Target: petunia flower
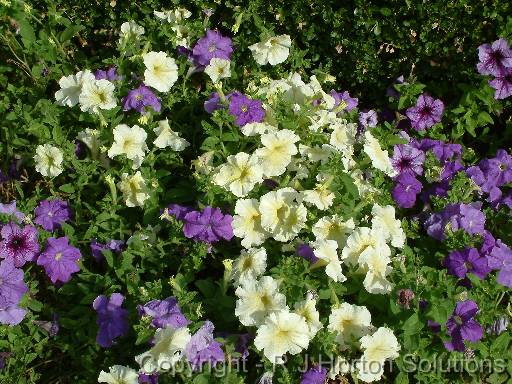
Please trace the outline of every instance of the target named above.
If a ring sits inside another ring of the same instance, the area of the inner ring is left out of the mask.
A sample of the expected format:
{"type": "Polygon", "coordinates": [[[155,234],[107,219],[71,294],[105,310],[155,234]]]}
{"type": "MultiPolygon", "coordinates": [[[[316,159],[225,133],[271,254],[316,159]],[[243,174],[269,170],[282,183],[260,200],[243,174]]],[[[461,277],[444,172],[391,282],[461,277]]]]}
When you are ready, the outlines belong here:
{"type": "Polygon", "coordinates": [[[35,227],[27,225],[22,228],[12,222],[3,226],[2,227],[0,233],[3,239],[0,243],[0,257],[11,261],[15,267],[22,267],[26,262],[34,260],[39,252],[38,233],[35,227]]]}
{"type": "Polygon", "coordinates": [[[478,306],[473,300],[466,300],[457,303],[453,313],[448,320],[446,324],[451,340],[444,343],[445,347],[450,351],[457,351],[464,352],[465,350],[464,340],[468,340],[474,343],[478,342],[483,336],[483,330],[481,326],[474,318],[478,312],[478,306]]]}
{"type": "Polygon", "coordinates": [[[65,283],[71,279],[72,274],[79,271],[80,269],[78,262],[81,256],[80,250],[70,245],[67,236],[58,238],[50,237],[46,249],[39,256],[37,260],[37,265],[43,266],[49,278],[54,284],[58,281],[65,283]]]}

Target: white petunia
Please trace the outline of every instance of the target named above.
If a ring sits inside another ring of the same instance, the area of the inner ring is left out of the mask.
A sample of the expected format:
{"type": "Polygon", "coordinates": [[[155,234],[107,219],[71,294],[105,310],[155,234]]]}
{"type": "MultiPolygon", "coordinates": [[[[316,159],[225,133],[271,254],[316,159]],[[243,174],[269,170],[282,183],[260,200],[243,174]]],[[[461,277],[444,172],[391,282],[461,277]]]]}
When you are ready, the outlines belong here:
{"type": "Polygon", "coordinates": [[[390,254],[390,249],[381,233],[372,230],[366,227],[357,227],[350,235],[342,252],[342,257],[349,265],[357,265],[361,256],[368,254],[379,252],[390,254]]]}
{"type": "Polygon", "coordinates": [[[191,334],[187,327],[175,328],[171,326],[165,327],[167,328],[157,329],[153,342],[153,346],[150,350],[135,357],[135,359],[140,366],[142,371],[149,374],[170,369],[182,359],[184,350],[191,338],[191,334]]]}
{"type": "Polygon", "coordinates": [[[137,371],[128,367],[123,366],[119,365],[115,365],[109,368],[109,372],[101,371],[98,378],[98,383],[117,384],[137,384],[139,383],[138,379],[139,375],[137,371]]]}
{"type": "Polygon", "coordinates": [[[307,157],[309,161],[314,162],[319,162],[323,164],[327,163],[331,155],[337,151],[333,146],[326,144],[321,145],[323,146],[316,146],[310,147],[305,145],[299,144],[299,152],[303,157],[307,157]]]}
{"type": "Polygon", "coordinates": [[[308,294],[308,296],[305,300],[295,303],[294,308],[294,312],[304,318],[308,326],[309,330],[309,337],[311,340],[322,327],[322,323],[319,319],[319,313],[316,307],[316,300],[312,296],[308,294]]]}
{"type": "Polygon", "coordinates": [[[335,215],[333,216],[326,216],[319,219],[317,223],[314,224],[312,231],[315,236],[317,240],[335,240],[337,243],[340,249],[345,246],[346,240],[349,234],[354,230],[355,226],[353,219],[351,218],[347,221],[343,221],[342,217],[335,215]]]}
{"type": "Polygon", "coordinates": [[[286,299],[284,295],[278,291],[278,282],[269,276],[264,276],[257,280],[249,279],[241,282],[241,285],[236,288],[235,293],[238,298],[236,302],[235,314],[243,325],[248,326],[257,326],[261,325],[269,314],[274,313],[286,308],[286,299]]]}
{"type": "Polygon", "coordinates": [[[190,18],[192,14],[190,11],[184,8],[176,8],[178,9],[170,10],[158,11],[154,10],[154,15],[159,19],[165,22],[172,24],[176,24],[181,22],[186,19],[190,18]]]}
{"type": "Polygon", "coordinates": [[[35,163],[35,170],[44,176],[55,177],[62,173],[63,169],[62,165],[63,159],[63,155],[62,151],[58,148],[49,144],[42,145],[38,145],[36,149],[36,153],[34,157],[35,163]]]}
{"type": "Polygon", "coordinates": [[[399,356],[399,352],[401,348],[396,337],[393,333],[391,329],[384,327],[379,327],[375,333],[371,335],[363,336],[360,341],[361,347],[364,351],[362,357],[356,364],[358,371],[357,377],[364,382],[373,382],[381,379],[384,369],[385,361],[391,359],[395,359],[399,356]]]}
{"type": "Polygon", "coordinates": [[[310,127],[309,125],[309,130],[315,132],[320,132],[325,126],[330,125],[339,120],[336,115],[336,113],[323,109],[319,109],[321,110],[316,111],[314,115],[308,117],[311,122],[310,127]]]}
{"type": "Polygon", "coordinates": [[[160,148],[164,148],[169,147],[175,151],[182,151],[191,144],[185,139],[180,137],[179,133],[175,132],[170,128],[168,119],[159,121],[158,127],[152,129],[157,136],[153,143],[156,147],[160,148]]]}
{"type": "Polygon", "coordinates": [[[248,280],[254,280],[256,279],[265,272],[267,256],[265,248],[249,248],[251,249],[241,251],[241,255],[233,262],[233,268],[231,273],[231,277],[237,286],[241,284],[241,282],[248,280]]]}
{"type": "Polygon", "coordinates": [[[258,64],[263,65],[268,63],[273,66],[282,63],[287,59],[291,45],[291,39],[289,35],[272,36],[265,41],[260,42],[249,46],[254,58],[258,64]]]}
{"type": "Polygon", "coordinates": [[[367,130],[365,133],[365,139],[363,148],[364,152],[368,155],[372,163],[373,167],[382,171],[387,175],[391,177],[395,176],[397,172],[393,167],[387,151],[382,149],[378,140],[367,130]]]}
{"type": "Polygon", "coordinates": [[[341,262],[338,256],[337,251],[337,245],[336,241],[332,240],[320,240],[313,244],[314,255],[319,259],[316,264],[322,266],[320,265],[325,265],[325,271],[327,275],[336,282],[342,282],[346,281],[346,277],[343,275],[342,271],[341,262]]]}
{"type": "Polygon", "coordinates": [[[290,163],[292,156],[298,153],[295,143],[301,139],[296,134],[289,130],[285,129],[276,132],[266,133],[261,136],[261,140],[263,147],[256,150],[255,153],[261,160],[265,176],[269,177],[274,176],[278,176],[284,173],[288,164],[290,163]]]}
{"type": "Polygon", "coordinates": [[[336,342],[343,346],[361,337],[369,332],[371,325],[371,315],[366,307],[354,305],[347,303],[343,303],[337,308],[333,309],[329,317],[328,330],[336,334],[336,342]]]}
{"type": "Polygon", "coordinates": [[[336,356],[332,369],[329,369],[327,377],[332,380],[335,380],[338,376],[339,375],[345,375],[351,372],[352,371],[352,367],[349,361],[343,357],[339,356],[336,356]]]}
{"type": "Polygon", "coordinates": [[[252,156],[244,152],[240,152],[235,155],[228,156],[226,163],[220,166],[218,171],[213,178],[214,183],[232,192],[235,196],[240,197],[246,196],[254,187],[258,183],[262,182],[263,178],[263,170],[259,158],[253,155],[252,156]]]}
{"type": "Polygon", "coordinates": [[[268,236],[268,233],[261,227],[261,219],[259,209],[259,202],[255,199],[240,199],[236,201],[235,210],[235,215],[233,216],[232,225],[234,235],[242,239],[241,243],[243,247],[248,248],[255,246],[261,245],[268,236]]]}
{"type": "Polygon", "coordinates": [[[381,233],[386,239],[390,239],[393,246],[399,248],[403,248],[406,239],[405,234],[401,226],[401,221],[395,218],[395,209],[393,206],[389,205],[383,207],[375,203],[372,209],[372,229],[381,233]]]}
{"type": "Polygon", "coordinates": [[[95,82],[95,77],[90,70],[87,70],[78,72],[74,75],[64,76],[59,80],[59,85],[61,89],[54,94],[58,104],[64,106],[72,107],[78,104],[80,95],[82,91],[83,83],[95,82]]]}
{"type": "Polygon", "coordinates": [[[343,154],[347,153],[351,155],[353,151],[353,146],[356,140],[357,125],[353,123],[349,123],[344,120],[342,120],[330,125],[332,132],[330,138],[330,144],[343,154]]]}
{"type": "Polygon", "coordinates": [[[144,74],[144,83],[148,86],[150,86],[161,92],[168,92],[177,80],[178,78],[178,68],[173,58],[168,57],[166,53],[161,51],[159,52],[150,52],[143,55],[143,60],[146,68],[144,74]]]}
{"type": "Polygon", "coordinates": [[[243,135],[248,136],[254,136],[263,134],[268,133],[275,132],[278,130],[276,127],[264,122],[255,122],[246,124],[242,127],[240,127],[240,129],[243,135]]]}
{"type": "Polygon", "coordinates": [[[120,28],[120,36],[121,40],[133,40],[138,41],[139,37],[143,35],[145,31],[143,27],[139,25],[134,21],[129,21],[123,23],[120,28]]]}
{"type": "Polygon", "coordinates": [[[121,181],[117,184],[118,188],[122,191],[125,203],[128,207],[143,206],[145,201],[149,198],[149,191],[147,187],[144,179],[139,170],[133,175],[129,176],[126,172],[121,175],[121,181]]]}
{"type": "Polygon", "coordinates": [[[331,206],[334,200],[335,196],[333,192],[329,190],[328,185],[329,184],[321,174],[317,175],[317,180],[321,182],[316,184],[315,188],[311,190],[307,190],[303,191],[303,197],[304,201],[315,206],[321,210],[325,210],[331,206]]]}
{"type": "Polygon", "coordinates": [[[220,79],[227,78],[231,77],[230,65],[230,61],[225,59],[217,58],[212,58],[209,63],[206,67],[204,71],[211,79],[214,84],[218,83],[220,79]]]}
{"type": "Polygon", "coordinates": [[[284,354],[289,353],[293,355],[297,354],[308,347],[309,341],[309,329],[307,324],[303,317],[285,310],[276,313],[272,313],[265,319],[265,323],[258,328],[254,343],[257,349],[263,352],[266,358],[273,363],[280,362],[284,354]]]}
{"type": "Polygon", "coordinates": [[[387,247],[379,248],[372,252],[366,252],[361,255],[358,261],[361,269],[366,272],[366,275],[363,284],[365,288],[369,293],[376,294],[385,294],[391,292],[392,288],[392,284],[386,278],[392,270],[392,267],[388,265],[391,261],[390,256],[390,249],[387,247]]]}
{"type": "Polygon", "coordinates": [[[99,113],[99,109],[108,110],[115,108],[117,104],[114,94],[115,87],[113,83],[105,79],[90,81],[83,84],[79,99],[80,107],[82,111],[92,113],[99,113]]]}
{"type": "Polygon", "coordinates": [[[305,225],[307,218],[307,211],[304,205],[293,202],[300,196],[293,188],[284,188],[276,191],[269,192],[261,197],[259,209],[261,216],[261,223],[263,228],[272,234],[275,240],[285,242],[292,240],[300,231],[305,225]]]}
{"type": "Polygon", "coordinates": [[[108,156],[113,159],[114,157],[125,154],[127,158],[133,161],[133,169],[139,168],[144,158],[148,148],[145,142],[147,135],[144,129],[136,125],[130,127],[125,124],[120,124],[115,127],[113,131],[114,137],[114,142],[108,152],[108,156]]]}

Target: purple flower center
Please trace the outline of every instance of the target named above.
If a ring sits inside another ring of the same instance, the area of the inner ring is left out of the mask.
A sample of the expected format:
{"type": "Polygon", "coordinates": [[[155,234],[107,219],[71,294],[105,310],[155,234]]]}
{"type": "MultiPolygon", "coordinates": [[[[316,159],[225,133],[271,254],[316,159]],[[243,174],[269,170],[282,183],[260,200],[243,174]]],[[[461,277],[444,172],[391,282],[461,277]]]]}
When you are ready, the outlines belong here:
{"type": "Polygon", "coordinates": [[[456,324],[458,325],[462,325],[463,323],[463,321],[461,317],[457,315],[456,314],[453,318],[456,324]]]}
{"type": "Polygon", "coordinates": [[[469,262],[468,261],[464,262],[464,264],[465,268],[469,271],[472,271],[473,269],[473,265],[469,262]]]}
{"type": "Polygon", "coordinates": [[[208,51],[210,52],[214,52],[218,49],[217,48],[215,44],[210,44],[208,48],[208,51]]]}
{"type": "Polygon", "coordinates": [[[430,106],[423,106],[420,112],[423,118],[427,116],[431,115],[433,110],[432,109],[430,106]]]}
{"type": "Polygon", "coordinates": [[[249,110],[248,109],[247,105],[242,105],[241,107],[241,111],[245,113],[249,110]]]}
{"type": "Polygon", "coordinates": [[[17,251],[25,247],[26,246],[24,238],[20,236],[13,236],[9,242],[9,247],[15,251],[17,251]]]}
{"type": "Polygon", "coordinates": [[[141,94],[137,94],[135,97],[136,100],[139,101],[143,99],[143,95],[141,94]]]}
{"type": "Polygon", "coordinates": [[[60,252],[56,253],[55,258],[56,261],[58,261],[62,258],[62,254],[63,253],[60,252]]]}

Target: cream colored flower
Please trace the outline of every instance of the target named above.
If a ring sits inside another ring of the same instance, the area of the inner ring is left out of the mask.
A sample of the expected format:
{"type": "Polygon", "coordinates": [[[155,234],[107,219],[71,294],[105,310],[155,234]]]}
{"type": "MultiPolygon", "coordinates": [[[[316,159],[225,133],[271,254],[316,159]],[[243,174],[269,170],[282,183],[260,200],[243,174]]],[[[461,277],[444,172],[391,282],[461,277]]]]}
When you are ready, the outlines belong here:
{"type": "Polygon", "coordinates": [[[388,248],[377,249],[371,252],[363,252],[358,260],[361,270],[366,271],[366,275],[363,284],[365,288],[369,293],[376,294],[383,294],[390,293],[392,289],[392,285],[386,278],[391,272],[393,267],[389,266],[390,261],[391,263],[389,246],[388,248]]]}
{"type": "Polygon", "coordinates": [[[115,108],[117,104],[114,94],[115,87],[113,83],[105,79],[86,82],[82,85],[82,90],[79,97],[79,101],[81,110],[91,113],[99,113],[99,109],[108,110],[115,108]]]}
{"type": "Polygon", "coordinates": [[[119,365],[115,365],[109,368],[109,372],[101,371],[98,378],[98,383],[117,384],[139,384],[138,379],[139,375],[137,371],[128,367],[123,366],[119,365]]]}
{"type": "Polygon", "coordinates": [[[64,76],[59,80],[59,85],[61,89],[54,94],[58,104],[65,106],[72,107],[78,104],[80,95],[82,91],[83,84],[95,81],[95,77],[90,70],[87,70],[78,72],[74,75],[64,76]]]}
{"type": "Polygon", "coordinates": [[[349,123],[344,120],[340,120],[330,125],[332,131],[330,139],[330,144],[343,154],[347,153],[352,154],[353,150],[353,146],[356,140],[357,125],[354,123],[349,123]]]}
{"type": "Polygon", "coordinates": [[[306,202],[315,206],[321,210],[325,210],[330,207],[333,203],[335,196],[335,194],[329,189],[327,180],[329,179],[323,175],[319,174],[316,179],[320,182],[316,184],[315,188],[311,190],[307,190],[303,191],[303,200],[306,202]]]}
{"type": "Polygon", "coordinates": [[[139,168],[144,158],[148,148],[145,142],[147,135],[144,129],[136,125],[130,127],[125,124],[120,124],[114,128],[113,132],[114,136],[114,142],[108,152],[108,156],[113,159],[114,157],[125,154],[127,158],[133,161],[133,169],[139,168]]]}
{"type": "Polygon", "coordinates": [[[375,168],[380,170],[387,175],[391,177],[395,176],[397,172],[393,167],[387,151],[382,149],[378,140],[367,130],[365,133],[365,142],[363,147],[364,151],[369,157],[372,162],[372,164],[375,168]]]}
{"type": "Polygon", "coordinates": [[[317,240],[335,240],[337,243],[339,248],[341,249],[345,246],[348,235],[354,230],[355,226],[354,222],[352,218],[344,222],[342,217],[337,215],[332,216],[325,216],[318,220],[318,222],[313,226],[312,231],[315,236],[317,240]]]}
{"type": "Polygon", "coordinates": [[[77,139],[83,142],[88,147],[91,152],[93,158],[96,158],[99,150],[102,144],[99,138],[100,134],[99,130],[95,129],[86,128],[85,130],[78,132],[77,139]]]}
{"type": "Polygon", "coordinates": [[[235,210],[235,214],[233,217],[232,226],[234,235],[242,239],[241,243],[243,247],[248,248],[261,245],[268,236],[268,233],[261,227],[261,219],[259,209],[259,202],[255,199],[240,199],[236,201],[235,210]]]}
{"type": "Polygon", "coordinates": [[[242,281],[251,280],[255,280],[265,272],[267,255],[265,248],[249,248],[251,249],[241,251],[241,255],[234,261],[231,277],[234,281],[235,285],[240,285],[242,281]]]}
{"type": "Polygon", "coordinates": [[[155,11],[153,12],[156,17],[164,22],[172,24],[177,24],[182,22],[186,19],[190,18],[192,14],[190,11],[184,8],[176,8],[178,9],[171,10],[155,11]]]}
{"type": "Polygon", "coordinates": [[[157,136],[153,143],[156,147],[160,148],[164,148],[169,147],[175,151],[182,151],[190,145],[188,141],[180,137],[179,133],[175,132],[170,128],[168,119],[159,121],[158,127],[154,128],[154,132],[157,136]]]}
{"type": "Polygon", "coordinates": [[[243,152],[237,154],[228,156],[226,163],[221,166],[213,179],[214,183],[232,192],[235,196],[240,197],[246,196],[254,187],[258,183],[262,182],[263,170],[259,158],[243,152]]]}
{"type": "Polygon", "coordinates": [[[263,122],[252,122],[254,123],[250,123],[243,125],[245,126],[240,127],[240,129],[243,135],[248,136],[254,136],[263,134],[268,133],[272,133],[278,131],[278,128],[270,124],[263,122]]]}
{"type": "Polygon", "coordinates": [[[121,181],[117,184],[118,188],[122,191],[125,203],[128,207],[143,206],[145,201],[149,198],[149,191],[146,185],[146,183],[139,170],[133,175],[129,176],[126,172],[121,175],[121,181]]]}
{"type": "Polygon", "coordinates": [[[281,35],[272,37],[264,41],[249,46],[254,58],[258,64],[263,65],[268,63],[273,66],[282,63],[287,59],[291,45],[291,40],[289,35],[281,35]]]}
{"type": "Polygon", "coordinates": [[[278,291],[278,283],[271,276],[264,276],[257,280],[250,279],[239,282],[242,284],[236,289],[235,294],[238,298],[236,302],[235,314],[243,325],[248,326],[258,326],[263,323],[268,315],[279,311],[286,308],[286,297],[278,291]]]}
{"type": "Polygon", "coordinates": [[[168,92],[171,88],[178,78],[178,68],[173,58],[168,57],[166,53],[161,51],[159,52],[150,52],[143,55],[143,60],[146,67],[144,74],[144,83],[148,86],[150,86],[161,92],[168,92]]]}
{"type": "Polygon", "coordinates": [[[303,317],[285,310],[276,313],[272,313],[265,319],[265,323],[258,328],[254,344],[258,350],[262,350],[266,358],[273,363],[279,362],[282,358],[284,354],[289,353],[293,355],[297,354],[308,347],[309,341],[309,329],[307,324],[303,317]]]}
{"type": "Polygon", "coordinates": [[[386,254],[390,254],[390,249],[381,233],[372,230],[366,227],[357,227],[350,235],[342,252],[342,257],[349,265],[357,265],[360,258],[364,255],[379,252],[386,254]]]}
{"type": "Polygon", "coordinates": [[[369,332],[371,325],[371,315],[366,307],[354,305],[347,303],[343,303],[337,308],[333,309],[329,317],[329,321],[328,330],[336,334],[336,342],[343,346],[365,335],[369,332]]]}
{"type": "Polygon", "coordinates": [[[49,144],[42,145],[38,145],[36,149],[36,153],[34,157],[35,163],[35,170],[44,176],[55,177],[62,173],[63,169],[62,165],[63,159],[63,155],[62,151],[58,148],[49,144]]]}
{"type": "Polygon", "coordinates": [[[386,360],[395,359],[399,356],[400,346],[396,337],[391,329],[384,327],[379,327],[375,333],[370,336],[363,336],[360,341],[361,347],[364,351],[362,357],[356,364],[358,371],[357,377],[364,382],[371,382],[380,380],[384,371],[384,364],[386,360]]]}
{"type": "Polygon", "coordinates": [[[143,27],[139,25],[134,21],[129,21],[123,23],[120,28],[120,36],[121,40],[132,40],[136,41],[140,38],[139,37],[143,35],[145,31],[143,27]]]}
{"type": "Polygon", "coordinates": [[[309,333],[308,336],[311,340],[322,327],[322,323],[319,319],[319,313],[316,307],[317,302],[315,298],[314,299],[310,294],[305,300],[295,303],[294,308],[294,312],[304,318],[309,329],[309,333]]]}
{"type": "Polygon", "coordinates": [[[305,225],[307,217],[307,211],[303,204],[293,203],[300,196],[293,188],[284,188],[276,191],[269,192],[261,197],[259,209],[261,216],[261,223],[263,228],[272,234],[275,240],[285,242],[292,240],[300,231],[305,225]]]}
{"type": "Polygon", "coordinates": [[[256,150],[254,154],[260,158],[265,176],[269,177],[274,176],[278,176],[284,173],[288,164],[290,163],[292,156],[298,153],[295,143],[301,139],[296,134],[289,130],[285,129],[276,132],[266,133],[261,136],[261,140],[263,147],[256,150]]]}
{"type": "Polygon", "coordinates": [[[230,64],[230,60],[227,60],[219,58],[212,58],[209,63],[206,67],[204,71],[211,79],[213,83],[218,83],[220,79],[227,78],[231,77],[230,64]]]}
{"type": "Polygon", "coordinates": [[[158,329],[155,334],[153,347],[150,350],[135,357],[135,359],[140,366],[142,371],[149,374],[170,369],[182,359],[184,349],[191,339],[191,334],[187,327],[175,328],[171,326],[167,326],[166,328],[158,329]]]}
{"type": "Polygon", "coordinates": [[[372,209],[372,229],[381,233],[386,240],[390,239],[393,246],[399,248],[403,248],[406,239],[405,234],[401,226],[401,221],[395,218],[395,209],[393,206],[389,205],[383,207],[375,203],[372,209]]]}
{"type": "Polygon", "coordinates": [[[343,275],[342,271],[341,262],[338,256],[337,251],[337,245],[336,241],[332,240],[321,240],[313,243],[314,255],[319,259],[317,262],[318,265],[325,265],[325,271],[327,275],[336,282],[342,282],[346,281],[346,277],[343,275]]]}

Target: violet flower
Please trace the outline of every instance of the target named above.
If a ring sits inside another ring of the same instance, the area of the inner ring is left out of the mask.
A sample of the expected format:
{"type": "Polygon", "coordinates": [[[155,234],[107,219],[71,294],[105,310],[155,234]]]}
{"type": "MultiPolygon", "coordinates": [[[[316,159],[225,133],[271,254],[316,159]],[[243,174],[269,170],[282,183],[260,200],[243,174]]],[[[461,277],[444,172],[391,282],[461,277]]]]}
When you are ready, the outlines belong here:
{"type": "Polygon", "coordinates": [[[483,75],[491,75],[497,77],[501,77],[507,74],[509,68],[512,68],[512,51],[509,46],[507,40],[501,38],[490,44],[483,44],[478,47],[479,62],[477,65],[478,72],[483,75]]]}
{"type": "Polygon", "coordinates": [[[50,200],[44,200],[40,202],[38,206],[34,209],[35,217],[34,222],[39,225],[43,227],[46,231],[53,231],[61,227],[61,223],[68,221],[71,217],[71,211],[67,202],[59,199],[54,199],[50,200]]]}
{"type": "Polygon", "coordinates": [[[37,260],[37,265],[43,266],[47,275],[54,284],[58,281],[65,283],[71,279],[72,274],[79,271],[80,269],[78,262],[81,256],[80,250],[70,245],[67,236],[58,238],[50,237],[46,248],[39,256],[37,260]]]}
{"type": "Polygon", "coordinates": [[[185,222],[183,229],[184,234],[187,238],[191,238],[197,241],[202,241],[210,244],[218,241],[222,239],[230,241],[234,235],[233,230],[231,225],[232,221],[232,216],[227,214],[223,215],[220,209],[207,206],[203,210],[202,212],[194,211],[187,213],[184,218],[185,222]]]}
{"type": "Polygon", "coordinates": [[[122,100],[123,104],[123,110],[128,111],[133,109],[137,111],[142,114],[147,114],[146,107],[150,107],[156,112],[160,112],[161,108],[161,100],[157,97],[153,91],[142,83],[139,87],[131,90],[128,93],[122,100]]]}
{"type": "Polygon", "coordinates": [[[198,40],[192,50],[192,56],[194,61],[201,66],[207,66],[212,58],[217,58],[229,60],[233,51],[232,42],[230,38],[222,36],[220,32],[212,30],[207,30],[206,35],[198,40]]]}
{"type": "Polygon", "coordinates": [[[229,107],[229,113],[235,117],[235,124],[240,127],[241,127],[249,123],[264,121],[263,120],[265,116],[265,111],[262,106],[262,101],[255,99],[254,100],[242,94],[233,94],[230,100],[229,107]]]}
{"type": "Polygon", "coordinates": [[[444,105],[441,100],[432,98],[426,94],[423,94],[419,96],[415,106],[407,109],[406,113],[407,117],[411,120],[411,124],[414,129],[418,131],[421,131],[431,127],[435,124],[440,122],[444,109],[444,105]]]}
{"type": "Polygon", "coordinates": [[[0,243],[0,257],[9,260],[18,268],[23,266],[27,262],[34,261],[39,252],[38,233],[35,227],[27,225],[22,228],[12,222],[3,226],[2,227],[0,233],[3,239],[0,243]]]}
{"type": "Polygon", "coordinates": [[[205,363],[209,363],[211,366],[215,366],[216,364],[225,360],[225,355],[220,343],[214,339],[213,335],[214,327],[213,323],[207,320],[203,325],[191,338],[185,349],[184,353],[189,363],[191,364],[193,371],[198,371],[205,363]]]}
{"type": "Polygon", "coordinates": [[[113,293],[110,298],[100,294],[93,302],[93,307],[97,313],[97,323],[99,328],[96,340],[99,345],[104,348],[108,348],[112,346],[115,338],[123,336],[129,331],[128,316],[128,311],[122,307],[124,296],[119,293],[113,293]]]}
{"type": "Polygon", "coordinates": [[[487,258],[481,256],[475,248],[465,248],[467,249],[453,251],[445,258],[444,263],[448,271],[448,273],[459,278],[465,278],[468,273],[472,273],[480,279],[483,280],[491,270],[488,265],[487,258]]]}
{"type": "Polygon", "coordinates": [[[478,342],[483,336],[483,330],[481,326],[474,318],[478,312],[478,306],[473,300],[467,300],[457,303],[453,313],[448,320],[446,324],[451,340],[444,343],[446,348],[450,351],[457,351],[464,352],[465,350],[464,339],[474,343],[478,342]]]}
{"type": "Polygon", "coordinates": [[[325,382],[327,374],[327,369],[318,365],[316,365],[305,372],[302,376],[300,384],[322,384],[325,382]]]}
{"type": "Polygon", "coordinates": [[[139,316],[148,316],[152,318],[151,325],[156,328],[164,328],[170,325],[174,328],[180,328],[186,326],[191,323],[182,313],[178,305],[176,297],[169,297],[163,300],[152,300],[142,306],[138,304],[137,309],[139,316]]]}

